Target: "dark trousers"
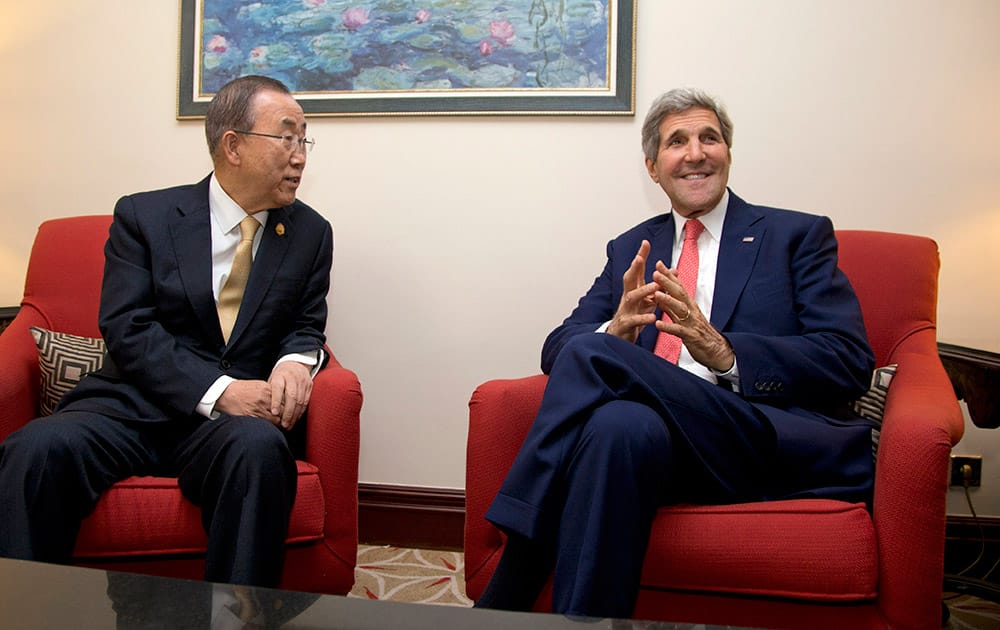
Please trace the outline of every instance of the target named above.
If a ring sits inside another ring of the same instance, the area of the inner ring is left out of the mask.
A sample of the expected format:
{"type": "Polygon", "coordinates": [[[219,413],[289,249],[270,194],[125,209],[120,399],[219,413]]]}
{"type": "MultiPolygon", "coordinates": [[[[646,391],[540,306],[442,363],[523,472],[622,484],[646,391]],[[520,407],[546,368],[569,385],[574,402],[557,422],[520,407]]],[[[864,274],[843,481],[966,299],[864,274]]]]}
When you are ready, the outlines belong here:
{"type": "MultiPolygon", "coordinates": [[[[642,348],[609,335],[595,334],[576,337],[563,348],[553,367],[538,415],[487,515],[488,520],[530,546],[542,558],[555,556],[552,611],[564,614],[615,617],[630,617],[636,600],[643,561],[653,520],[658,506],[685,502],[721,504],[769,499],[780,449],[776,426],[814,424],[817,432],[801,431],[804,444],[820,436],[818,450],[838,449],[840,442],[822,443],[840,427],[830,427],[820,415],[801,417],[772,407],[765,411],[729,390],[694,376],[642,348]]],[[[853,448],[843,457],[861,461],[857,483],[871,489],[870,426],[849,432],[853,448]]],[[[837,471],[811,471],[800,469],[803,488],[827,475],[837,477],[837,471]]],[[[837,456],[818,460],[839,469],[844,462],[837,456]]],[[[490,584],[490,597],[504,590],[503,584],[490,584]]]]}
{"type": "Polygon", "coordinates": [[[249,417],[223,416],[213,421],[164,423],[127,423],[88,411],[61,410],[52,416],[36,419],[0,443],[0,514],[0,556],[60,563],[70,561],[82,519],[92,511],[100,495],[117,481],[132,475],[177,476],[182,494],[202,509],[202,522],[208,537],[205,579],[210,581],[276,587],[280,578],[288,523],[297,488],[296,464],[281,430],[264,420],[249,417]]]}

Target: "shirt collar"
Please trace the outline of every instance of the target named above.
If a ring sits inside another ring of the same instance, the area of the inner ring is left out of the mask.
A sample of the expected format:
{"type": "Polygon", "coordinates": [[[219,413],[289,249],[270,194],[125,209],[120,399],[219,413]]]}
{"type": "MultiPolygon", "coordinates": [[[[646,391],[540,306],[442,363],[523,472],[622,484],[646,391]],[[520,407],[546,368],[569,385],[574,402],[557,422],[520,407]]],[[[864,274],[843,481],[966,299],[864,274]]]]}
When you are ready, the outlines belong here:
{"type": "MultiPolygon", "coordinates": [[[[721,241],[721,236],[730,197],[728,187],[724,193],[719,202],[712,210],[697,219],[704,225],[705,231],[709,233],[716,241],[721,241]]],[[[683,242],[683,228],[688,220],[675,212],[675,219],[674,226],[675,228],[674,243],[676,247],[683,242]]]]}
{"type": "MultiPolygon", "coordinates": [[[[224,190],[213,172],[210,179],[209,188],[209,205],[212,216],[222,233],[226,234],[237,228],[241,221],[248,215],[224,190]]],[[[262,225],[266,225],[269,211],[262,211],[253,215],[262,225]]]]}

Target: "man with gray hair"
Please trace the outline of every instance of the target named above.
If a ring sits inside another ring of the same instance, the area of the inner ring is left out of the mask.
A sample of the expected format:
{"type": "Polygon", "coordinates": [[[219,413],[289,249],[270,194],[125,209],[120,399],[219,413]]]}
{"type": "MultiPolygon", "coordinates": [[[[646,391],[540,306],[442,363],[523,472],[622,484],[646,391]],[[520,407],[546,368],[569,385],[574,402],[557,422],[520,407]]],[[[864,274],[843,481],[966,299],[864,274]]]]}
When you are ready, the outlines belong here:
{"type": "Polygon", "coordinates": [[[727,188],[731,160],[732,122],[716,100],[698,90],[678,89],[654,101],[641,130],[648,176],[668,195],[671,211],[644,222],[608,242],[606,266],[569,317],[546,338],[540,365],[549,378],[538,415],[486,517],[508,535],[500,562],[477,607],[529,610],[553,568],[553,612],[575,615],[629,617],[634,607],[651,525],[658,507],[678,503],[722,504],[810,496],[869,502],[873,485],[871,423],[854,415],[850,403],[866,389],[874,363],[855,293],[837,265],[837,244],[829,218],[746,203],[727,188]]]}
{"type": "Polygon", "coordinates": [[[233,80],[221,88],[208,107],[205,126],[214,172],[197,184],[124,196],[117,202],[107,242],[98,323],[108,351],[101,369],[86,376],[61,400],[52,415],[32,420],[0,445],[0,556],[63,563],[70,561],[81,522],[112,483],[133,475],[176,476],[183,495],[200,507],[208,541],[204,576],[210,581],[273,587],[279,585],[286,535],[297,486],[296,462],[290,440],[310,400],[313,374],[325,363],[324,342],[333,243],[330,223],[295,197],[310,148],[303,111],[282,82],[250,75],[233,80]]]}

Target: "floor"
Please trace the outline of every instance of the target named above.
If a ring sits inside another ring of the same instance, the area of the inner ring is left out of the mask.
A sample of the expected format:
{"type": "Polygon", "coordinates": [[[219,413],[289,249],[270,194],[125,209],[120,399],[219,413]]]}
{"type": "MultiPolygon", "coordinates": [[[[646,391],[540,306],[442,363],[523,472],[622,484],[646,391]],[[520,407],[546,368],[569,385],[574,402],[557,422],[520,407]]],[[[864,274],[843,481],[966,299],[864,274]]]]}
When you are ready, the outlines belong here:
{"type": "MultiPolygon", "coordinates": [[[[468,607],[473,604],[465,595],[463,553],[451,551],[363,545],[359,547],[355,584],[349,597],[468,607]]],[[[948,606],[950,618],[943,628],[950,630],[995,630],[1000,628],[1000,586],[974,579],[952,578],[946,585],[945,602],[948,606]]]]}
{"type": "Polygon", "coordinates": [[[472,603],[465,595],[463,554],[460,552],[363,545],[359,546],[355,585],[348,596],[372,599],[471,607],[472,603]]]}
{"type": "Polygon", "coordinates": [[[946,577],[944,600],[949,610],[950,616],[943,628],[950,630],[969,630],[988,629],[995,630],[1000,628],[1000,585],[972,578],[964,579],[960,577],[946,577]]]}

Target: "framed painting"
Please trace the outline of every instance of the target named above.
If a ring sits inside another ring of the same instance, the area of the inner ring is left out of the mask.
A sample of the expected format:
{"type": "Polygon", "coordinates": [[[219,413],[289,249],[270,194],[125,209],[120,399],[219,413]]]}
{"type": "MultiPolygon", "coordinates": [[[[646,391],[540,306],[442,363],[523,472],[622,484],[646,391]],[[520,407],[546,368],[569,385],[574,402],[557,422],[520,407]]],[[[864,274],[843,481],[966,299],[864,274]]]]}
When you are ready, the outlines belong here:
{"type": "Polygon", "coordinates": [[[307,115],[326,116],[471,115],[634,115],[635,0],[324,0],[271,0],[249,3],[244,0],[181,0],[178,119],[202,118],[214,93],[229,80],[248,74],[263,74],[283,81],[295,95],[307,115]]]}

